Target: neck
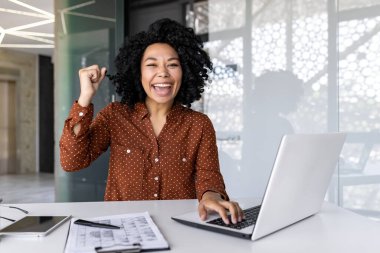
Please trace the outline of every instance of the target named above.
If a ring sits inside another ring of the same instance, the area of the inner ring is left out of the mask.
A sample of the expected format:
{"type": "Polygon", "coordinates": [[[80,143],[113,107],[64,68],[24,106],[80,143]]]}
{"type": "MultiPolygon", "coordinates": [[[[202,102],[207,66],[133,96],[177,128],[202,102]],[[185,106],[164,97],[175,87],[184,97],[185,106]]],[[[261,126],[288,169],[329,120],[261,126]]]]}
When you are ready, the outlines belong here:
{"type": "Polygon", "coordinates": [[[145,103],[150,115],[154,117],[166,117],[169,113],[169,112],[173,105],[173,102],[162,104],[156,103],[149,100],[146,100],[145,103]]]}

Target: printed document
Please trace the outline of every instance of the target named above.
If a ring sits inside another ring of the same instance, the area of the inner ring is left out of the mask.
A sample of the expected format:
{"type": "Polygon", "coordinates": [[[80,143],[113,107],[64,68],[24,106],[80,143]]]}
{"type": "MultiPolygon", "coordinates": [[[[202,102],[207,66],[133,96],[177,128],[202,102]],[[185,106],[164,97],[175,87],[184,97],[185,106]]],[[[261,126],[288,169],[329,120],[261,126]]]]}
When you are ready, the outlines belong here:
{"type": "Polygon", "coordinates": [[[168,243],[161,233],[156,225],[151,218],[148,212],[144,212],[142,213],[134,213],[101,217],[86,219],[87,220],[100,223],[115,225],[121,227],[121,229],[113,229],[92,227],[74,224],[74,222],[78,218],[72,218],[68,237],[65,249],[65,253],[92,253],[96,252],[95,248],[100,248],[104,250],[121,250],[131,248],[135,245],[140,245],[141,251],[150,250],[169,249],[168,243]]]}

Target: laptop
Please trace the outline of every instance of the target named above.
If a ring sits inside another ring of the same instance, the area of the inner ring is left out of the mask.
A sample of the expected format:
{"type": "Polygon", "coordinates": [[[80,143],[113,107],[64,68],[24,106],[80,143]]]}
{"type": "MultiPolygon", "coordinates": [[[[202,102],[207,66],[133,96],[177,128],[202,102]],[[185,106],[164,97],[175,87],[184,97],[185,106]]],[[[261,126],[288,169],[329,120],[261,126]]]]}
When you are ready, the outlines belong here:
{"type": "Polygon", "coordinates": [[[268,183],[262,201],[256,205],[249,206],[243,205],[246,218],[237,224],[226,225],[217,214],[208,215],[207,220],[203,221],[199,218],[198,212],[194,211],[172,217],[172,219],[186,225],[247,239],[256,240],[286,227],[313,215],[317,213],[321,208],[327,189],[336,166],[345,140],[345,133],[326,133],[324,134],[300,134],[284,135],[281,141],[268,183]]]}

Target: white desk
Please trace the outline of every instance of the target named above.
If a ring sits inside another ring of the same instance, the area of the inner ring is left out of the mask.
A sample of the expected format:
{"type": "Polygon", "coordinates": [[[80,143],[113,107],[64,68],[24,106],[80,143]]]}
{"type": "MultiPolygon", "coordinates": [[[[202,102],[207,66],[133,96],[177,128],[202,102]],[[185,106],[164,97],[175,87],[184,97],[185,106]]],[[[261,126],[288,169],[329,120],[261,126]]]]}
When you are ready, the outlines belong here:
{"type": "MultiPolygon", "coordinates": [[[[258,253],[265,252],[288,253],[307,252],[326,253],[331,252],[338,253],[349,252],[376,253],[380,252],[380,223],[373,221],[330,204],[326,203],[320,213],[310,218],[254,242],[194,228],[183,225],[171,220],[170,216],[196,209],[198,203],[194,200],[176,200],[174,201],[151,201],[64,203],[24,204],[14,205],[29,210],[30,215],[71,215],[82,218],[136,212],[149,211],[153,219],[170,244],[171,250],[166,252],[180,253],[209,252],[227,253],[236,252],[253,252],[258,253]]],[[[44,238],[30,238],[2,237],[0,241],[0,253],[34,252],[47,253],[63,252],[69,224],[68,222],[44,238]]],[[[21,218],[23,213],[8,208],[0,207],[0,215],[12,218],[21,218]]],[[[1,220],[0,224],[1,228],[8,222],[1,220]]]]}

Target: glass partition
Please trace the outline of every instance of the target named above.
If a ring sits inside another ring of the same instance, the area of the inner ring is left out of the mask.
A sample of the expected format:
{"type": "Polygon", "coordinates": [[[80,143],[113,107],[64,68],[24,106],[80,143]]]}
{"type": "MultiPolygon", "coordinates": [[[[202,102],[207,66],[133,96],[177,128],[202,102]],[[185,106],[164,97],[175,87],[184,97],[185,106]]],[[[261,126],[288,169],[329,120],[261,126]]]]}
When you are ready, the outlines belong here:
{"type": "MultiPolygon", "coordinates": [[[[79,97],[80,91],[78,71],[81,68],[97,64],[101,67],[107,67],[108,71],[112,72],[112,65],[115,54],[116,37],[115,33],[116,21],[116,0],[104,1],[90,1],[79,3],[77,1],[67,0],[65,1],[55,1],[56,17],[56,31],[55,70],[55,140],[56,138],[55,147],[56,160],[55,171],[56,201],[88,201],[103,200],[106,179],[108,171],[108,153],[104,154],[89,167],[78,172],[72,172],[68,173],[63,171],[59,163],[59,149],[58,144],[65,120],[68,115],[73,102],[79,97]]],[[[113,89],[106,77],[93,100],[95,110],[95,114],[112,100],[113,89]]]]}
{"type": "Polygon", "coordinates": [[[288,133],[348,132],[348,137],[343,149],[338,167],[334,175],[326,199],[374,218],[380,218],[380,150],[379,139],[380,115],[377,109],[380,99],[380,60],[379,53],[380,1],[319,0],[313,1],[288,0],[284,1],[248,0],[221,1],[210,0],[196,2],[188,8],[188,25],[192,25],[198,34],[207,39],[206,46],[215,68],[211,74],[213,81],[204,94],[200,109],[210,116],[216,129],[221,165],[228,191],[232,197],[253,197],[262,197],[281,137],[288,133]]]}
{"type": "Polygon", "coordinates": [[[380,219],[380,114],[378,109],[380,102],[380,7],[380,1],[372,0],[353,1],[345,0],[340,0],[338,12],[339,21],[337,25],[338,29],[339,99],[339,122],[341,131],[349,132],[346,148],[343,153],[339,171],[338,200],[342,206],[366,215],[380,219]]]}

